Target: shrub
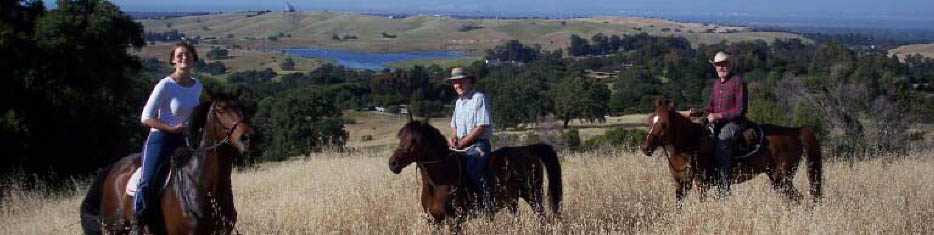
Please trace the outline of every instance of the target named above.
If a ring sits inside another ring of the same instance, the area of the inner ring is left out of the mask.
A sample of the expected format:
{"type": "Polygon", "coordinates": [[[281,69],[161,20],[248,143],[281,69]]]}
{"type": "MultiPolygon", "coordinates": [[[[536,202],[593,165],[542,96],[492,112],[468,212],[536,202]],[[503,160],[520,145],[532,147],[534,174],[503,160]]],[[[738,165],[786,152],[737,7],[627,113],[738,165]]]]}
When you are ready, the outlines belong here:
{"type": "Polygon", "coordinates": [[[562,136],[562,141],[567,148],[572,151],[575,151],[580,150],[581,145],[581,141],[579,131],[576,129],[570,129],[566,131],[565,131],[562,136]]]}
{"type": "Polygon", "coordinates": [[[497,135],[493,135],[491,139],[491,145],[494,146],[498,147],[509,146],[515,146],[519,144],[520,143],[519,139],[520,139],[518,135],[512,134],[501,134],[497,135]]]}
{"type": "Polygon", "coordinates": [[[604,135],[597,136],[585,141],[584,148],[590,149],[594,149],[600,146],[607,145],[614,147],[618,147],[628,151],[638,151],[647,134],[646,130],[640,129],[615,128],[607,131],[604,135]]]}

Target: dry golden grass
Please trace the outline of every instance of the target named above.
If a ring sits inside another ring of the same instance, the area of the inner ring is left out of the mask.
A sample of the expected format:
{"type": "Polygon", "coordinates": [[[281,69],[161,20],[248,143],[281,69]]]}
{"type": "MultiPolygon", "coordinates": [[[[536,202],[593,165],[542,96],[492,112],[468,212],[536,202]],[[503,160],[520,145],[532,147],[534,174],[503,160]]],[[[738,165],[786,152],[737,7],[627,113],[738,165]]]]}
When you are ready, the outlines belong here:
{"type": "MultiPolygon", "coordinates": [[[[231,73],[252,70],[260,71],[269,68],[280,74],[311,71],[320,66],[323,62],[317,59],[297,56],[291,56],[295,64],[294,70],[290,71],[281,70],[279,63],[290,56],[280,52],[243,49],[228,49],[229,57],[217,60],[208,59],[205,55],[211,50],[211,46],[201,44],[195,47],[200,57],[207,63],[211,63],[217,61],[221,61],[228,69],[227,73],[215,76],[219,78],[224,78],[231,73]]],[[[159,43],[152,45],[147,45],[139,50],[131,50],[131,54],[144,58],[155,58],[168,64],[168,55],[175,43],[159,43]]]]}
{"type": "Polygon", "coordinates": [[[797,34],[774,32],[765,33],[753,32],[742,32],[744,28],[676,22],[658,19],[617,17],[605,17],[566,19],[470,19],[462,20],[441,16],[413,16],[401,19],[342,13],[316,12],[298,12],[294,13],[272,12],[257,16],[247,17],[250,13],[237,12],[211,15],[139,20],[147,32],[162,32],[177,30],[191,37],[216,37],[219,44],[235,44],[257,48],[308,47],[338,49],[379,53],[440,50],[463,50],[474,56],[482,55],[484,49],[489,49],[513,39],[519,40],[528,45],[537,44],[548,50],[565,49],[569,44],[569,35],[576,34],[588,38],[597,33],[612,34],[635,34],[644,32],[654,35],[665,36],[669,35],[684,36],[696,46],[700,43],[714,44],[724,40],[731,42],[762,39],[770,42],[774,39],[798,38],[810,42],[797,34]],[[337,41],[331,39],[333,34],[358,36],[358,39],[337,41]],[[457,31],[464,25],[483,27],[467,32],[457,31]],[[270,36],[277,36],[281,34],[287,35],[275,41],[265,40],[270,36]],[[384,38],[382,32],[397,35],[397,38],[384,38]],[[730,29],[742,31],[737,33],[724,33],[730,29]],[[704,33],[709,29],[715,33],[704,33]]]}
{"type": "Polygon", "coordinates": [[[934,58],[934,44],[911,44],[909,45],[904,45],[894,49],[889,50],[889,55],[897,55],[900,59],[904,60],[906,56],[918,54],[930,58],[934,58]]]}
{"type": "MultiPolygon", "coordinates": [[[[597,151],[582,153],[560,153],[564,171],[565,200],[562,219],[540,225],[524,204],[518,216],[503,212],[492,222],[482,219],[471,219],[465,227],[468,234],[844,234],[925,234],[934,229],[934,163],[933,152],[917,152],[901,158],[881,157],[875,160],[859,162],[825,162],[825,198],[821,204],[793,205],[769,188],[765,175],[735,187],[734,195],[725,200],[699,200],[696,192],[692,192],[683,207],[678,209],[673,200],[672,185],[663,159],[658,156],[645,157],[640,154],[615,151],[597,151]]],[[[398,175],[391,174],[387,167],[388,149],[370,152],[342,153],[323,153],[279,163],[271,163],[233,174],[235,199],[239,215],[237,230],[244,234],[428,234],[433,232],[418,204],[418,176],[411,165],[398,175]]],[[[49,193],[44,190],[23,190],[15,185],[5,191],[0,212],[0,234],[80,234],[77,208],[83,195],[49,193]]],[[[802,170],[795,178],[795,185],[801,190],[807,186],[802,170]]]]}

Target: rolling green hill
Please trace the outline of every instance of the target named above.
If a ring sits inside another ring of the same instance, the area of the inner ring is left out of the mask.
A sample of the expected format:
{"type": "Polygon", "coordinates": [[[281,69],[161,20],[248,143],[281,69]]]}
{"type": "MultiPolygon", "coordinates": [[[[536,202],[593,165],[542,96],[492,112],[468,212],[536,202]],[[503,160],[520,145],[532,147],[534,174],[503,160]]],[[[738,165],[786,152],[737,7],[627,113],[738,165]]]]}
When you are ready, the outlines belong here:
{"type": "Polygon", "coordinates": [[[342,13],[301,12],[295,13],[273,12],[258,15],[254,12],[241,12],[140,21],[148,32],[165,32],[175,29],[192,37],[215,37],[207,43],[228,44],[237,44],[247,48],[313,47],[372,52],[396,52],[434,50],[466,50],[472,55],[481,55],[483,49],[488,49],[512,39],[517,39],[526,44],[539,44],[546,49],[562,49],[568,47],[570,34],[577,34],[588,39],[596,33],[613,34],[632,34],[644,32],[654,35],[673,35],[686,37],[695,45],[701,43],[711,44],[725,40],[729,42],[745,40],[788,38],[803,38],[797,34],[765,32],[745,32],[746,28],[674,22],[657,19],[608,17],[565,19],[478,19],[462,20],[441,16],[415,16],[399,19],[342,13]],[[355,36],[359,39],[341,40],[332,40],[333,34],[355,36]],[[397,37],[385,38],[383,32],[397,37]],[[278,37],[270,41],[268,37],[278,37]]]}

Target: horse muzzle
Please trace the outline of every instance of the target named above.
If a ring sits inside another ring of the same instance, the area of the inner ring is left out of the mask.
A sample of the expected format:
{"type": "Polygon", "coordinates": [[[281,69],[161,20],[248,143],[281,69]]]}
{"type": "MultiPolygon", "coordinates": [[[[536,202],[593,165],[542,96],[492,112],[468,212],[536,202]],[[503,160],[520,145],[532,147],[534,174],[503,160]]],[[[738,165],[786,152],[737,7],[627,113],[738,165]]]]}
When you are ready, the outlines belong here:
{"type": "Polygon", "coordinates": [[[652,147],[644,147],[642,148],[642,152],[647,156],[652,156],[656,148],[655,146],[650,146],[652,147]]]}
{"type": "Polygon", "coordinates": [[[403,167],[403,165],[397,161],[393,159],[390,159],[389,164],[390,171],[394,173],[395,174],[400,174],[403,167]]]}

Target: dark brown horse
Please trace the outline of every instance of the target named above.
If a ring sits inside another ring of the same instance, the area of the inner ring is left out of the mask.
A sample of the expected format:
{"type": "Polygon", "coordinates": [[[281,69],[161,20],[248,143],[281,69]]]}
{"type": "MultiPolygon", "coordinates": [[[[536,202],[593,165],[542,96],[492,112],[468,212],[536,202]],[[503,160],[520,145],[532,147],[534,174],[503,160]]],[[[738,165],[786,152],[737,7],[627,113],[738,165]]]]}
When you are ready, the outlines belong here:
{"type": "MultiPolygon", "coordinates": [[[[717,165],[713,156],[713,139],[704,124],[692,122],[689,118],[675,111],[673,102],[667,103],[658,99],[654,112],[647,118],[650,129],[642,147],[644,154],[650,157],[657,147],[662,147],[667,157],[669,169],[675,183],[675,198],[680,202],[696,180],[703,198],[710,187],[718,184],[717,165]]],[[[821,198],[822,163],[820,146],[812,132],[806,127],[792,128],[769,125],[761,125],[765,137],[761,149],[750,156],[734,160],[732,183],[740,183],[751,179],[764,172],[769,178],[774,189],[786,195],[792,200],[798,202],[802,196],[793,186],[792,181],[803,154],[807,163],[807,173],[810,184],[810,193],[812,200],[817,201],[821,198]]]]}
{"type": "MultiPolygon", "coordinates": [[[[203,132],[200,148],[194,149],[181,148],[171,157],[170,178],[165,187],[159,190],[157,215],[147,226],[150,232],[158,234],[229,234],[234,227],[237,217],[231,190],[232,161],[235,156],[247,150],[252,129],[244,118],[237,100],[238,95],[217,94],[194,110],[189,127],[193,133],[202,128],[203,132]]],[[[141,166],[140,154],[136,153],[123,158],[104,170],[94,181],[81,205],[81,223],[85,234],[126,234],[130,232],[130,222],[133,218],[132,197],[126,194],[126,185],[135,169],[141,166]]]]}
{"type": "MultiPolygon", "coordinates": [[[[444,136],[426,121],[409,121],[398,133],[400,144],[389,159],[389,167],[392,172],[398,174],[408,165],[415,163],[422,178],[421,205],[424,211],[432,216],[434,224],[440,224],[447,219],[454,219],[452,229],[457,231],[468,213],[479,206],[471,191],[464,167],[465,157],[449,149],[444,136]]],[[[555,217],[559,217],[562,194],[561,168],[556,153],[548,144],[537,144],[528,146],[499,148],[491,153],[488,170],[495,176],[494,207],[497,211],[505,207],[514,213],[518,212],[518,199],[523,198],[540,218],[544,218],[543,170],[547,171],[550,200],[550,206],[555,217]]]]}

